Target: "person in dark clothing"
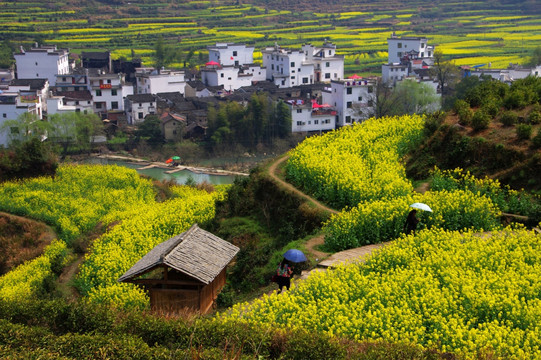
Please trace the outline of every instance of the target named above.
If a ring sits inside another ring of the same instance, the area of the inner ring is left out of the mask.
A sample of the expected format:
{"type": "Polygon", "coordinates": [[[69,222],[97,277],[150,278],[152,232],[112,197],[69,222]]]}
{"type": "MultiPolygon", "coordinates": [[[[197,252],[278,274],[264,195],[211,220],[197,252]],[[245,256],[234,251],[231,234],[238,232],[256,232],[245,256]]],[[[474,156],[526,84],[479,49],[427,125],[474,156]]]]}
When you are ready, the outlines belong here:
{"type": "Polygon", "coordinates": [[[287,287],[286,288],[288,291],[290,287],[290,282],[293,271],[293,268],[286,259],[283,259],[280,263],[277,269],[277,283],[279,288],[279,292],[281,292],[283,287],[287,287]]]}
{"type": "Polygon", "coordinates": [[[415,234],[416,228],[419,221],[416,217],[417,210],[414,209],[409,212],[406,221],[404,225],[404,232],[408,235],[412,233],[415,234]]]}

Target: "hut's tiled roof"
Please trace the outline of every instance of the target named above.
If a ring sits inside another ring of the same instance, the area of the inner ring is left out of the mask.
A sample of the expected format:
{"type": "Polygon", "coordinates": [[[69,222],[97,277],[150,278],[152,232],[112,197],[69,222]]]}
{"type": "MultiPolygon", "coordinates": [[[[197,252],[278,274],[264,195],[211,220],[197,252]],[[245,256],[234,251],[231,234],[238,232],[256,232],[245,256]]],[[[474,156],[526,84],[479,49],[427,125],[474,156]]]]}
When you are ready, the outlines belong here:
{"type": "Polygon", "coordinates": [[[117,280],[121,282],[129,280],[142,274],[153,268],[161,265],[165,265],[196,279],[205,284],[211,283],[229,263],[238,252],[239,248],[224,240],[200,228],[195,223],[190,229],[183,233],[163,242],[155,247],[135,264],[123,275],[117,280]]]}

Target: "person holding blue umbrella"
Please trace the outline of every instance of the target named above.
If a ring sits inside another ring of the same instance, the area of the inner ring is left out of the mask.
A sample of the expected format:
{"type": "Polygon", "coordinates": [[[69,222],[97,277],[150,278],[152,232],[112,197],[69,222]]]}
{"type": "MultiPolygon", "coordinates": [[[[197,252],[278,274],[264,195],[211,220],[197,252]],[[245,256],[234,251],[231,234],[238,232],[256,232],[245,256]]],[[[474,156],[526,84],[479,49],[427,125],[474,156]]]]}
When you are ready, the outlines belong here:
{"type": "Polygon", "coordinates": [[[276,276],[277,274],[276,281],[279,287],[278,292],[279,294],[282,290],[285,286],[287,290],[289,290],[291,282],[291,277],[293,273],[293,267],[289,262],[289,261],[284,258],[280,263],[278,266],[276,276]]]}
{"type": "Polygon", "coordinates": [[[284,286],[289,291],[292,276],[293,272],[293,263],[297,263],[306,261],[307,259],[303,252],[299,250],[295,249],[289,249],[284,255],[284,259],[280,263],[277,269],[277,283],[279,287],[279,292],[281,292],[284,286]]]}

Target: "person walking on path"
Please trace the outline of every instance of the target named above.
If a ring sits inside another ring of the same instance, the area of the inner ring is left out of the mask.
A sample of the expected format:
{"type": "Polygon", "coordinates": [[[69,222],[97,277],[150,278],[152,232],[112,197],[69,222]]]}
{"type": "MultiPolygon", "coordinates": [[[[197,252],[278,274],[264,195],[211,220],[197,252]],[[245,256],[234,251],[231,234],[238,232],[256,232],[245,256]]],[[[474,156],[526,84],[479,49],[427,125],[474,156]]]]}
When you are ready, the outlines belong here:
{"type": "Polygon", "coordinates": [[[409,213],[405,222],[404,227],[404,232],[408,235],[412,233],[415,234],[416,229],[419,222],[419,220],[416,216],[417,210],[413,209],[409,213]]]}
{"type": "Polygon", "coordinates": [[[283,259],[280,263],[277,269],[277,282],[279,289],[279,294],[282,290],[285,286],[287,290],[289,290],[291,281],[291,277],[293,273],[293,268],[290,264],[286,259],[283,259]]]}

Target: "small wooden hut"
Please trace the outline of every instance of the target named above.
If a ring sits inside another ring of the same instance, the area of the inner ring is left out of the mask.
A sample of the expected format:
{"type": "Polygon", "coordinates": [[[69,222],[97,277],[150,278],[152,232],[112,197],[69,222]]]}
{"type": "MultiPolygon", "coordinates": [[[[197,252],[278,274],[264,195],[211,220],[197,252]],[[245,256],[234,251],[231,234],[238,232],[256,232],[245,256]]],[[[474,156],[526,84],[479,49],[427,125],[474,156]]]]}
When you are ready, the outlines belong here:
{"type": "Polygon", "coordinates": [[[166,241],[156,246],[117,280],[121,282],[129,282],[143,285],[150,294],[151,310],[164,313],[176,313],[186,308],[205,313],[210,310],[221,288],[225,285],[226,277],[226,267],[238,252],[239,248],[224,240],[200,228],[195,223],[189,230],[166,241]]]}

